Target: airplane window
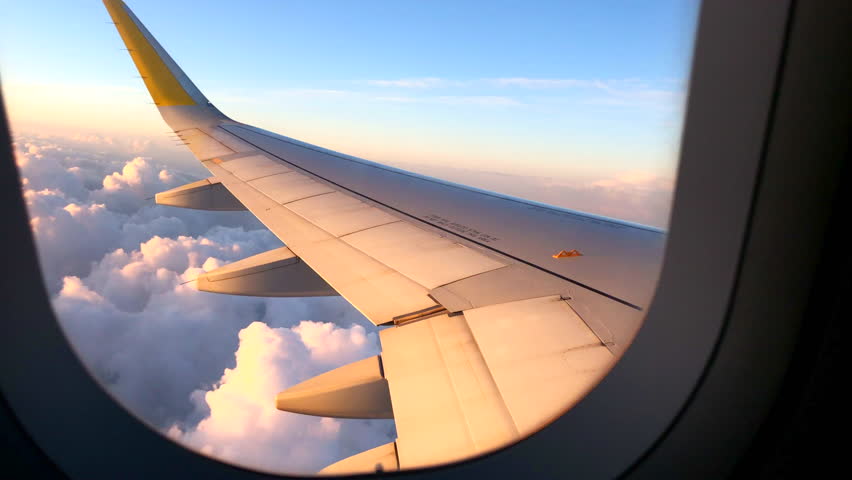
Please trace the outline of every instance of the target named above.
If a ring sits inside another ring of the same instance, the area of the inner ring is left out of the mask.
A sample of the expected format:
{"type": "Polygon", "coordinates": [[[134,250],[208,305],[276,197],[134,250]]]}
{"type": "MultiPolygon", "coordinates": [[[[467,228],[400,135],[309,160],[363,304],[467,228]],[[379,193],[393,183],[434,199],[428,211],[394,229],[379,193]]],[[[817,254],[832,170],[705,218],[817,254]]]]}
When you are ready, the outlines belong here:
{"type": "Polygon", "coordinates": [[[104,6],[57,3],[52,16],[35,15],[25,3],[7,5],[0,23],[0,65],[15,154],[47,289],[66,337],[96,380],[129,411],[168,438],[210,457],[267,472],[302,474],[366,472],[416,468],[469,458],[524,439],[566,411],[595,386],[627,348],[641,324],[659,273],[674,182],[698,1],[636,5],[604,2],[499,2],[241,3],[238,8],[195,3],[106,1],[104,6]],[[346,154],[393,167],[380,169],[346,154]]]}

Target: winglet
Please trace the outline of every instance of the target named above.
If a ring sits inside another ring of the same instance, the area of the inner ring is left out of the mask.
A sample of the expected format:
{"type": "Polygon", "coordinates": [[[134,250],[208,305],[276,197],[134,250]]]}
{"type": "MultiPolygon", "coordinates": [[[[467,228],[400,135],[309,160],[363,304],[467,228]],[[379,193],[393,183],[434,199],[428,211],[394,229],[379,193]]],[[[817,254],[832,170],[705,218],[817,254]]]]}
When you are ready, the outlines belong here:
{"type": "Polygon", "coordinates": [[[102,0],[113,21],[152,97],[157,106],[194,105],[207,105],[209,102],[159,44],[122,0],[102,0]]]}

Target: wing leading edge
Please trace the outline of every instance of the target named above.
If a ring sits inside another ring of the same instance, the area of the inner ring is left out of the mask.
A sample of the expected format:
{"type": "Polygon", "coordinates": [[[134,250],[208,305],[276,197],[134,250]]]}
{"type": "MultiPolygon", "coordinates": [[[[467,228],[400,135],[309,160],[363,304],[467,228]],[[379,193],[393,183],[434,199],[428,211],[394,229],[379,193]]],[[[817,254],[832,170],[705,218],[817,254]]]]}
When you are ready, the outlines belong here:
{"type": "Polygon", "coordinates": [[[278,396],[277,408],[314,415],[395,419],[398,440],[328,466],[325,473],[404,469],[456,461],[490,451],[530,435],[566,411],[598,382],[634,337],[654,289],[664,242],[664,233],[656,229],[525,201],[422,176],[325,149],[233,121],[209,102],[122,1],[103,0],[161,115],[213,176],[157,196],[158,202],[187,208],[249,210],[288,246],[206,273],[200,288],[230,294],[291,296],[340,294],[375,324],[381,326],[382,355],[344,366],[287,389],[278,396]],[[559,251],[577,251],[574,255],[560,256],[559,251]]]}

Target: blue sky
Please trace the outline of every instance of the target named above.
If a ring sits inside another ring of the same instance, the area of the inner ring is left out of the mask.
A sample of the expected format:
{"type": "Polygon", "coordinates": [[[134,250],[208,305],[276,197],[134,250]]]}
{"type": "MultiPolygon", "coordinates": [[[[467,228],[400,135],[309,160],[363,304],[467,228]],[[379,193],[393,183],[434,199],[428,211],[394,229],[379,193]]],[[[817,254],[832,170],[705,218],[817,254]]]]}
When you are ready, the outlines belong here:
{"type": "MultiPolygon", "coordinates": [[[[207,96],[233,118],[310,142],[377,161],[450,166],[500,172],[573,177],[591,181],[635,174],[673,177],[698,1],[545,2],[357,1],[298,2],[286,1],[187,2],[132,1],[128,4],[207,96]]],[[[164,127],[132,65],[100,1],[45,1],[33,4],[3,0],[0,22],[0,70],[13,124],[32,129],[40,125],[113,130],[161,136],[164,127]]]]}

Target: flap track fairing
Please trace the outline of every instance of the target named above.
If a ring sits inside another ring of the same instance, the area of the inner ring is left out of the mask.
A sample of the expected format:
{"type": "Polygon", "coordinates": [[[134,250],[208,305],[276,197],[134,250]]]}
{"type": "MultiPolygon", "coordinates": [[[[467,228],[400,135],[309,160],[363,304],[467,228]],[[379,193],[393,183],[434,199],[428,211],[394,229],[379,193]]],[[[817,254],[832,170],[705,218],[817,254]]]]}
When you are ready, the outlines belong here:
{"type": "Polygon", "coordinates": [[[291,297],[336,296],[337,292],[287,247],[280,247],[224,266],[203,274],[196,278],[196,288],[201,291],[238,295],[268,297],[291,297]]]}
{"type": "Polygon", "coordinates": [[[217,211],[241,211],[246,209],[238,199],[234,197],[218,179],[213,177],[184,185],[155,195],[155,202],[158,204],[186,208],[217,211]]]}
{"type": "Polygon", "coordinates": [[[388,384],[384,377],[380,355],[351,363],[317,376],[291,387],[277,395],[276,405],[279,410],[325,417],[375,419],[393,418],[393,414],[388,384]]]}

